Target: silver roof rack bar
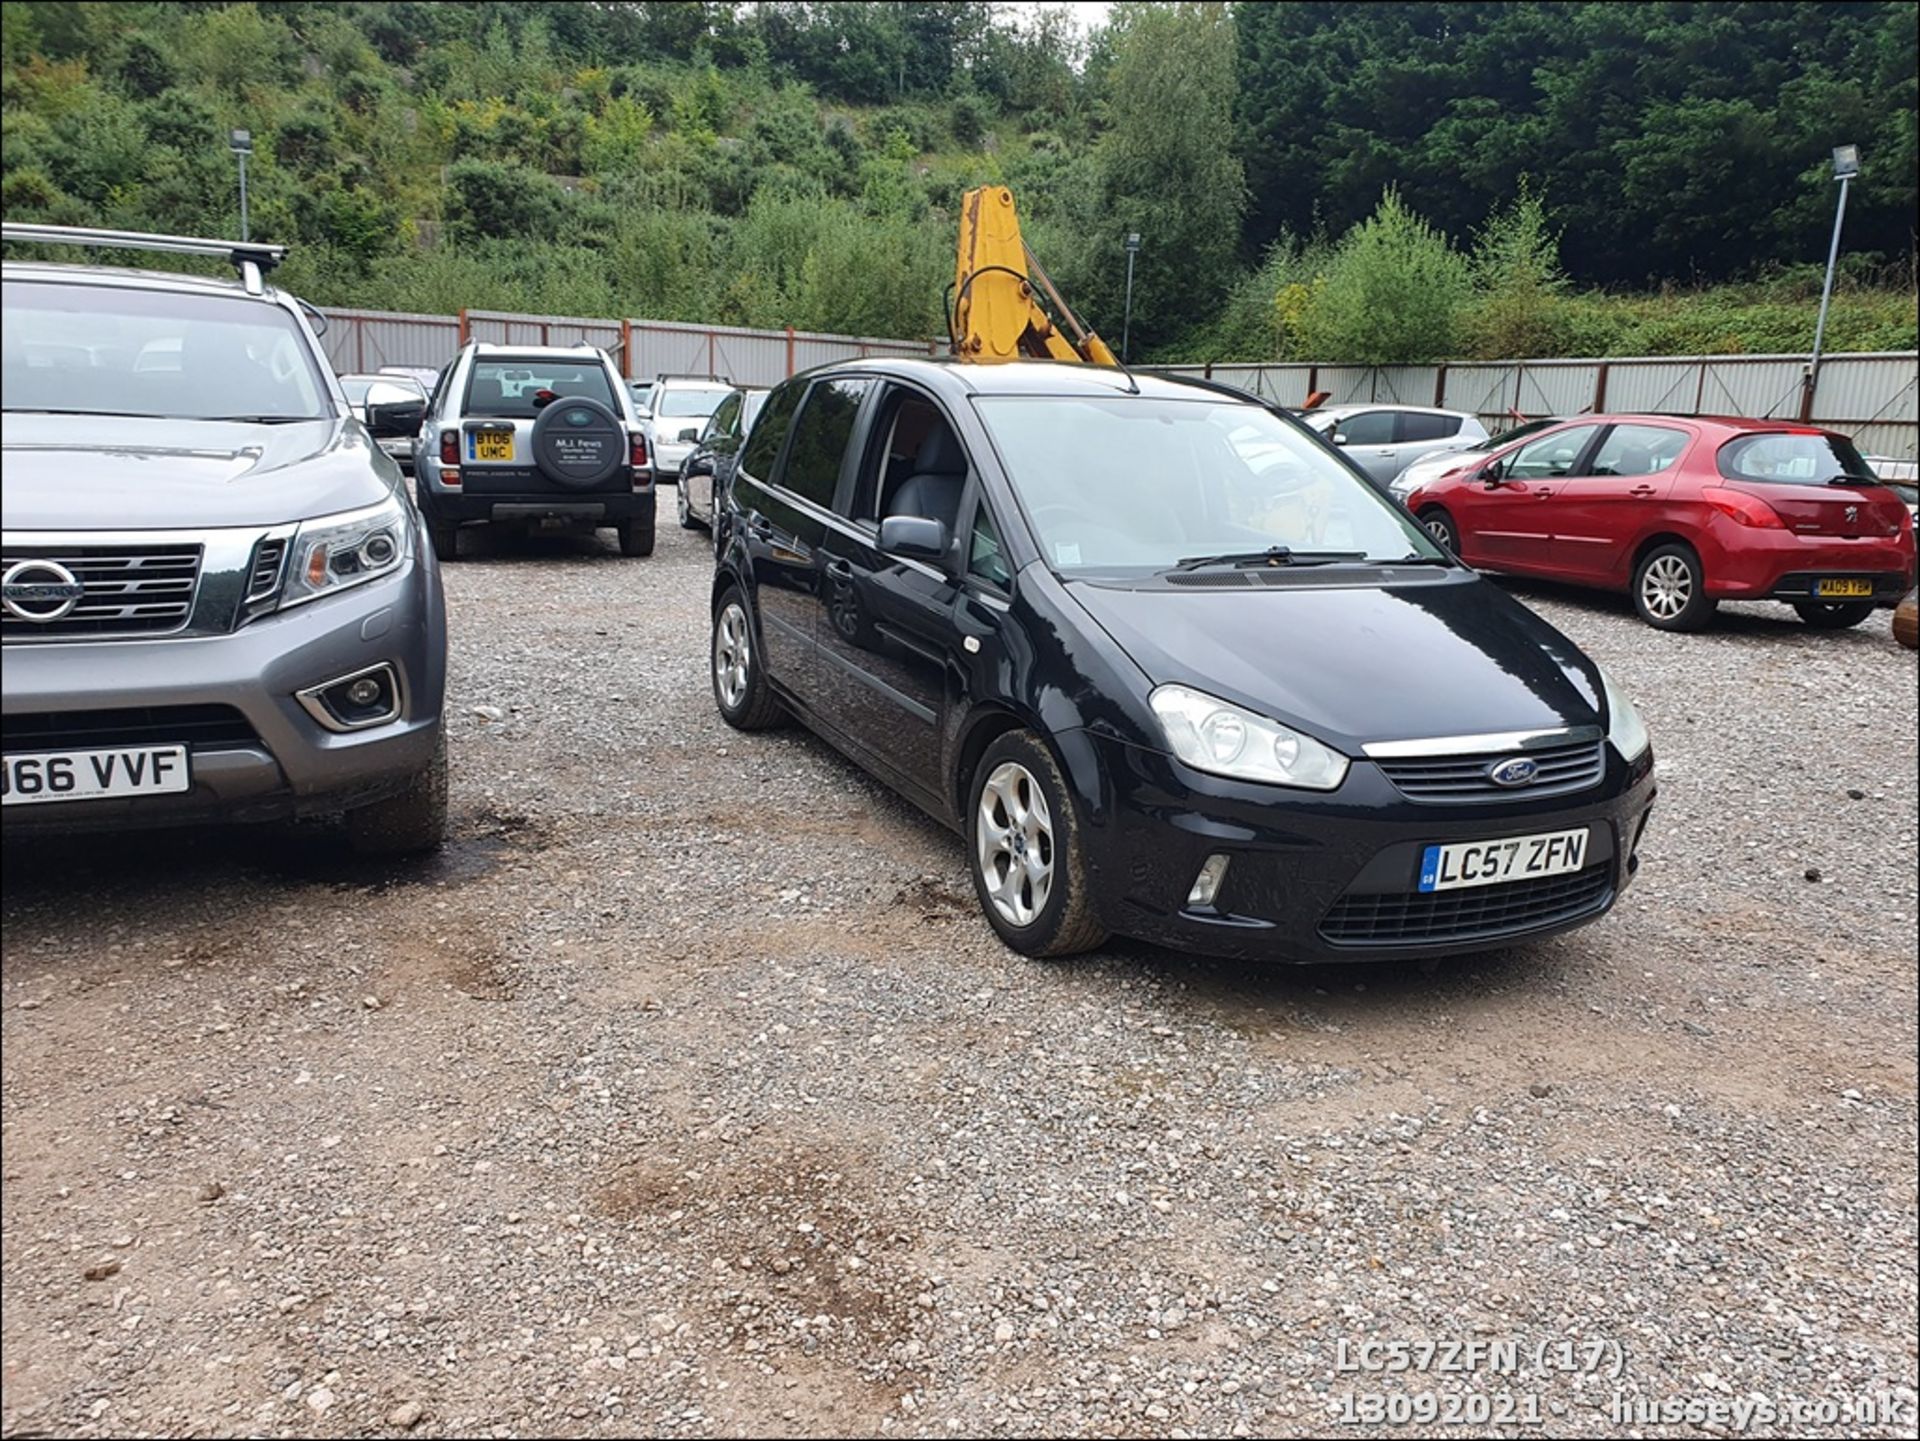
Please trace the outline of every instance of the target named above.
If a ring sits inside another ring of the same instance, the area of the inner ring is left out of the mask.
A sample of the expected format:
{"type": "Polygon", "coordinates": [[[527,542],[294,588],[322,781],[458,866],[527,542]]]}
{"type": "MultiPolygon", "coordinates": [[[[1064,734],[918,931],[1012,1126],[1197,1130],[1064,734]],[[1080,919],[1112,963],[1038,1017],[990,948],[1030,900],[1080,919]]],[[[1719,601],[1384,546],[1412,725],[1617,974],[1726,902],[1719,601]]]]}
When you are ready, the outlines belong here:
{"type": "Polygon", "coordinates": [[[83,227],[22,223],[0,223],[0,240],[52,244],[129,249],[224,258],[237,269],[249,293],[260,294],[263,289],[263,275],[284,260],[288,247],[217,239],[187,237],[83,227]]]}

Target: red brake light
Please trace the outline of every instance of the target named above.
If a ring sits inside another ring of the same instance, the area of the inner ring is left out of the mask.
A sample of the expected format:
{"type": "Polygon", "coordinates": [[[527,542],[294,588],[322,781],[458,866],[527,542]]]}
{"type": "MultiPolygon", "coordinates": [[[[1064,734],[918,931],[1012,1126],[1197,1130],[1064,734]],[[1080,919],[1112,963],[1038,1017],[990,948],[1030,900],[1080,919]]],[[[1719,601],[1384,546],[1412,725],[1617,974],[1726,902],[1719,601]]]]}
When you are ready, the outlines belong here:
{"type": "Polygon", "coordinates": [[[637,470],[647,467],[649,460],[645,436],[640,432],[632,430],[629,434],[630,450],[630,465],[637,470]]]}
{"type": "Polygon", "coordinates": [[[458,465],[461,459],[459,449],[459,431],[448,428],[440,433],[440,460],[443,465],[458,465]]]}
{"type": "Polygon", "coordinates": [[[1718,487],[1704,487],[1700,493],[1702,498],[1720,512],[1744,527],[1783,530],[1787,527],[1776,511],[1763,500],[1742,492],[1718,487]]]}

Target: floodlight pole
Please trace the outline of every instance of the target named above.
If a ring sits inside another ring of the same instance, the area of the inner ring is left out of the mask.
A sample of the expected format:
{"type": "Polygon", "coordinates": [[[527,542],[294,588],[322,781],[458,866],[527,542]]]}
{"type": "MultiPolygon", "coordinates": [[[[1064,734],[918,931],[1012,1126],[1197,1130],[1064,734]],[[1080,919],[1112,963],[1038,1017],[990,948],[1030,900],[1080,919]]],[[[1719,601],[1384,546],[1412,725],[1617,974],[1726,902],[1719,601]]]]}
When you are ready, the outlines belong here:
{"type": "Polygon", "coordinates": [[[235,153],[238,166],[240,221],[240,238],[244,243],[250,239],[247,182],[247,158],[252,148],[250,131],[235,128],[230,134],[230,147],[235,153]]]}
{"type": "Polygon", "coordinates": [[[1811,357],[1807,372],[1802,408],[1801,420],[1809,422],[1822,359],[1824,338],[1835,275],[1850,182],[1858,172],[1858,147],[1842,146],[1834,150],[1834,173],[1839,185],[1836,213],[1811,357]]]}

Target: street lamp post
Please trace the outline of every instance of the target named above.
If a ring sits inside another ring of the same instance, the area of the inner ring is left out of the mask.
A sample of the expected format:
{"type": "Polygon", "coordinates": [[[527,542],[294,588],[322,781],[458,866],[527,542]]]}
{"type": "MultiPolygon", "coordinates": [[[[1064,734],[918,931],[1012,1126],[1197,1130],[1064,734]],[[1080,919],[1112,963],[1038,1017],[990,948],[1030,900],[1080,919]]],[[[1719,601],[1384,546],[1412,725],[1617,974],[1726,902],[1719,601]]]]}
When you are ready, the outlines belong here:
{"type": "Polygon", "coordinates": [[[253,151],[250,130],[235,128],[230,133],[230,147],[235,154],[238,166],[240,218],[240,239],[244,242],[250,239],[249,225],[246,168],[248,155],[253,151]]]}
{"type": "Polygon", "coordinates": [[[1135,258],[1140,248],[1142,238],[1138,232],[1129,232],[1125,241],[1127,260],[1127,269],[1124,313],[1123,318],[1123,339],[1121,356],[1123,363],[1129,358],[1130,322],[1135,263],[1135,258]]]}
{"type": "Polygon", "coordinates": [[[1850,182],[1859,174],[1859,154],[1857,145],[1842,145],[1833,149],[1833,173],[1839,187],[1836,214],[1812,351],[1803,398],[1801,421],[1810,421],[1812,408],[1822,356],[1824,338],[1850,182]]]}

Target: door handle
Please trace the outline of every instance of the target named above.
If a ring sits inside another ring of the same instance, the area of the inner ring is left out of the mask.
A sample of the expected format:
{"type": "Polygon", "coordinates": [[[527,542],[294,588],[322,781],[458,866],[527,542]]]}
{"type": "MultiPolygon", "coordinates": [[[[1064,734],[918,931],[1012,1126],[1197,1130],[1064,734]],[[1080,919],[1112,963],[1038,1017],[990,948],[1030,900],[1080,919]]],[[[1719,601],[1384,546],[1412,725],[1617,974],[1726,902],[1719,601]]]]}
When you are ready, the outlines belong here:
{"type": "Polygon", "coordinates": [[[1650,497],[1657,494],[1657,488],[1647,485],[1642,485],[1630,489],[1629,494],[1636,497],[1650,497]]]}
{"type": "Polygon", "coordinates": [[[828,561],[824,567],[825,574],[833,581],[850,583],[853,579],[853,568],[849,562],[837,559],[828,561]]]}
{"type": "Polygon", "coordinates": [[[750,512],[746,519],[747,528],[755,535],[762,538],[772,537],[773,529],[772,522],[758,512],[750,512]]]}

